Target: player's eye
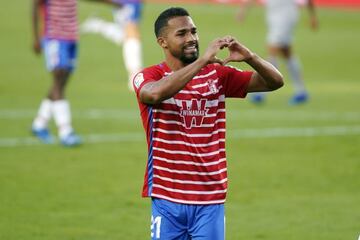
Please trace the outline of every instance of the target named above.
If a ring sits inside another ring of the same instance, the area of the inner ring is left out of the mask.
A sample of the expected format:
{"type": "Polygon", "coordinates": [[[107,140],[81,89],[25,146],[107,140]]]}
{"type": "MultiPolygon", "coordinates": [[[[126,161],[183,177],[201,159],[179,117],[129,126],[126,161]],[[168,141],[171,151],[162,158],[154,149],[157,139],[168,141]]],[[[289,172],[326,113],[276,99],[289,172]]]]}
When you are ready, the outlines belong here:
{"type": "Polygon", "coordinates": [[[183,36],[187,33],[185,32],[181,31],[183,32],[179,32],[178,31],[177,36],[183,36]]]}

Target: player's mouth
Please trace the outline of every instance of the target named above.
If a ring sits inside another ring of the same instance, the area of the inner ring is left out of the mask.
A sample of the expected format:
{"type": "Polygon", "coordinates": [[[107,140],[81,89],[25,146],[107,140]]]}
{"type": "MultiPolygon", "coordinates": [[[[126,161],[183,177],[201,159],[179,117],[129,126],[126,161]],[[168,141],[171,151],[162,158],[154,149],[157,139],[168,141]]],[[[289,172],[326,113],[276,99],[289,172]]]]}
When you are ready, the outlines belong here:
{"type": "Polygon", "coordinates": [[[197,44],[190,44],[192,45],[188,45],[183,48],[184,52],[184,53],[188,54],[192,54],[197,53],[198,49],[198,48],[197,44]]]}

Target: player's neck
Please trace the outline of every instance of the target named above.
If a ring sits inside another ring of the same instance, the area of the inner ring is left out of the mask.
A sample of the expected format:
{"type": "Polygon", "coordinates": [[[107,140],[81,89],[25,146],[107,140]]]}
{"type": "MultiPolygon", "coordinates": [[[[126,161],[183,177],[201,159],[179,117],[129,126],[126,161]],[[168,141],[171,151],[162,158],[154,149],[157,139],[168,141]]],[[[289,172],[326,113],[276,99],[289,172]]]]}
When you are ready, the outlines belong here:
{"type": "Polygon", "coordinates": [[[172,57],[166,57],[165,62],[166,64],[172,71],[176,71],[185,67],[187,65],[185,64],[180,60],[176,58],[172,57]]]}

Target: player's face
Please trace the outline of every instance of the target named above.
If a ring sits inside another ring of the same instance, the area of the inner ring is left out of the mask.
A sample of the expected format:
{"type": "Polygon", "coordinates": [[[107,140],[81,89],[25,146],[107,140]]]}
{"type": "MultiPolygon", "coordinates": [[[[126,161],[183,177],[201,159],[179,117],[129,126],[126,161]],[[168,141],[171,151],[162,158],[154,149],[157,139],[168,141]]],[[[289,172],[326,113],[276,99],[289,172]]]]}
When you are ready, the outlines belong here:
{"type": "Polygon", "coordinates": [[[164,39],[165,39],[168,51],[172,54],[171,55],[180,60],[185,64],[188,64],[193,62],[198,58],[199,54],[199,47],[198,42],[199,38],[198,37],[197,30],[191,18],[187,16],[182,16],[180,17],[176,17],[169,20],[164,39]]]}

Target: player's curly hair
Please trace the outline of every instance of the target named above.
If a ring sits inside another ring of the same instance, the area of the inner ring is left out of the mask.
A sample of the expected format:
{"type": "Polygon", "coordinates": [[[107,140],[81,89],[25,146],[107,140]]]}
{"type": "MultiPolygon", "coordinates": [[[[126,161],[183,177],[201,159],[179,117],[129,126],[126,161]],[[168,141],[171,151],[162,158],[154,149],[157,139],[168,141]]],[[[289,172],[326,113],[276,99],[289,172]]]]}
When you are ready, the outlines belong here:
{"type": "Polygon", "coordinates": [[[155,36],[158,37],[159,37],[162,33],[163,28],[167,26],[169,20],[175,17],[184,16],[190,16],[188,12],[184,8],[178,7],[172,7],[163,11],[158,17],[155,22],[154,26],[155,36]]]}

